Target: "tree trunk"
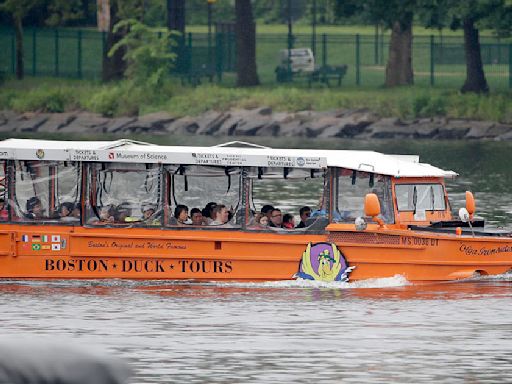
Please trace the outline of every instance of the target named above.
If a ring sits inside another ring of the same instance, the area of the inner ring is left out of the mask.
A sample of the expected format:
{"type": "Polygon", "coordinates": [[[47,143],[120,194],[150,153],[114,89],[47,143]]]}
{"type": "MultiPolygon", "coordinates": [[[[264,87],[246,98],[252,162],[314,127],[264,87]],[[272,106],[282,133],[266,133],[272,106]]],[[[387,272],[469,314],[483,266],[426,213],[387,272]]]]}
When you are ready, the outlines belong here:
{"type": "Polygon", "coordinates": [[[256,29],[252,12],[251,0],[235,0],[236,16],[236,22],[235,26],[236,40],[237,77],[237,86],[243,87],[248,86],[254,86],[259,84],[256,63],[256,29]]]}
{"type": "Polygon", "coordinates": [[[487,93],[489,90],[483,68],[479,38],[479,31],[475,28],[473,19],[468,18],[463,21],[466,68],[467,73],[465,82],[460,92],[464,92],[487,93]]]}
{"type": "Polygon", "coordinates": [[[20,17],[15,16],[14,20],[15,26],[16,48],[16,78],[21,81],[24,77],[24,61],[23,38],[23,30],[22,21],[20,17]]]}
{"type": "Polygon", "coordinates": [[[385,84],[387,87],[391,87],[403,85],[409,85],[413,84],[414,80],[412,65],[412,14],[410,14],[400,21],[396,21],[393,25],[389,50],[389,56],[386,68],[386,77],[385,84]]]}
{"type": "Polygon", "coordinates": [[[184,35],[185,31],[185,0],[167,0],[166,5],[167,3],[167,28],[170,30],[177,30],[184,35]]]}
{"type": "Polygon", "coordinates": [[[103,81],[109,81],[122,79],[124,73],[126,68],[126,64],[123,58],[127,50],[123,47],[117,49],[112,57],[108,57],[108,53],[115,43],[121,40],[126,32],[121,30],[113,34],[113,28],[120,20],[118,13],[118,6],[117,1],[124,1],[122,0],[111,0],[110,9],[110,21],[104,48],[103,58],[102,75],[103,81]]]}

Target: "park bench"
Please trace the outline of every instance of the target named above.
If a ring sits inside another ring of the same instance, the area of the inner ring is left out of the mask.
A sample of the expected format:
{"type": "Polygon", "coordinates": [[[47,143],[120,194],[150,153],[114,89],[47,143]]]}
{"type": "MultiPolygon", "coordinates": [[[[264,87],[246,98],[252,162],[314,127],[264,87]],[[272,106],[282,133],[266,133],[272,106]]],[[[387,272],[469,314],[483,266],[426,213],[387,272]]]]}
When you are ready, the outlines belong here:
{"type": "Polygon", "coordinates": [[[315,59],[312,51],[308,48],[297,48],[289,50],[281,50],[279,54],[280,58],[280,63],[275,70],[277,82],[289,82],[301,78],[307,79],[309,87],[315,82],[323,83],[330,87],[330,80],[336,80],[339,87],[341,82],[347,71],[347,65],[341,65],[337,66],[325,65],[319,66],[315,64],[315,59]]]}
{"type": "Polygon", "coordinates": [[[347,65],[332,66],[330,65],[325,65],[315,69],[315,70],[308,75],[308,84],[310,88],[313,82],[318,82],[323,83],[330,87],[329,80],[336,80],[338,86],[341,86],[342,79],[346,74],[348,67],[347,65]]]}
{"type": "Polygon", "coordinates": [[[201,84],[203,78],[207,79],[211,84],[213,81],[216,74],[214,69],[206,65],[203,65],[199,67],[191,67],[186,71],[181,73],[180,76],[182,85],[185,85],[187,83],[193,86],[197,86],[201,84]]]}

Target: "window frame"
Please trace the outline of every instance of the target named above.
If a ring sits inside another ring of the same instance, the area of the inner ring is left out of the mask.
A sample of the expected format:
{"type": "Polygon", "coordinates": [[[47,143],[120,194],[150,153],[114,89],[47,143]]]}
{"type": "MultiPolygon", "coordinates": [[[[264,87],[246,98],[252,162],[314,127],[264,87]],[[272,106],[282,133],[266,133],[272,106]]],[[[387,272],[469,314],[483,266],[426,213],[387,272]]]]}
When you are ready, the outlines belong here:
{"type": "Polygon", "coordinates": [[[405,212],[416,212],[420,211],[433,212],[445,212],[449,206],[447,199],[446,189],[444,184],[440,182],[407,182],[403,183],[394,183],[393,190],[395,197],[396,209],[398,213],[405,212]],[[399,207],[398,194],[396,188],[399,186],[412,186],[423,185],[432,186],[437,185],[441,186],[442,195],[443,197],[442,201],[443,201],[444,208],[440,209],[409,209],[401,210],[399,207]]]}

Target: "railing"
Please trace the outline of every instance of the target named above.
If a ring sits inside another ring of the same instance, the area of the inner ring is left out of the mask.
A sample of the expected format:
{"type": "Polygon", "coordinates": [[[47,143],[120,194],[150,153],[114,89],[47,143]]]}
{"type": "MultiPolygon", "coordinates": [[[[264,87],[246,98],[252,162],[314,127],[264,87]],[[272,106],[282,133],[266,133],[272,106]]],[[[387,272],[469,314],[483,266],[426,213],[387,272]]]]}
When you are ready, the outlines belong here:
{"type": "MultiPolygon", "coordinates": [[[[279,64],[279,51],[291,47],[312,49],[317,66],[336,66],[347,65],[347,71],[343,81],[344,86],[380,87],[384,84],[386,63],[389,47],[389,36],[370,35],[323,34],[319,35],[296,34],[290,39],[287,34],[262,34],[257,34],[257,67],[260,80],[265,84],[276,83],[276,68],[279,64]]],[[[105,52],[106,34],[94,30],[76,29],[24,29],[24,74],[31,76],[62,77],[83,79],[101,79],[103,56],[105,52]]],[[[232,32],[209,34],[205,33],[186,34],[178,46],[177,51],[179,59],[176,64],[174,73],[183,77],[188,75],[213,77],[215,81],[232,82],[236,68],[236,40],[232,32]]],[[[462,36],[433,36],[415,36],[413,40],[413,63],[415,84],[458,88],[463,84],[466,74],[463,40],[462,36]]],[[[491,89],[503,89],[512,88],[512,44],[492,37],[481,37],[482,58],[487,79],[491,89]]],[[[5,76],[15,73],[15,35],[13,29],[0,29],[0,72],[5,76]]]]}

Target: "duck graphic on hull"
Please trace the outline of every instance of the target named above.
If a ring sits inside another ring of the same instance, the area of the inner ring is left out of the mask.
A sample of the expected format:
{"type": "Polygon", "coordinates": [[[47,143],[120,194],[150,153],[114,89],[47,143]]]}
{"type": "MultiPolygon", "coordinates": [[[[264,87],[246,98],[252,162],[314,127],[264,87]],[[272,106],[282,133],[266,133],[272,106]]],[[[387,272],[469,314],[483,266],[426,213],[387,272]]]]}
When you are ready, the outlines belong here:
{"type": "Polygon", "coordinates": [[[294,277],[310,280],[314,280],[327,282],[334,281],[348,281],[348,275],[355,267],[349,267],[344,256],[335,244],[324,242],[312,244],[310,242],[303,254],[299,268],[299,272],[294,277]]]}

